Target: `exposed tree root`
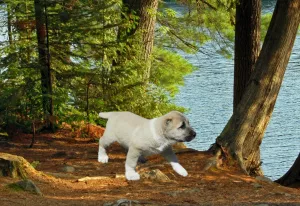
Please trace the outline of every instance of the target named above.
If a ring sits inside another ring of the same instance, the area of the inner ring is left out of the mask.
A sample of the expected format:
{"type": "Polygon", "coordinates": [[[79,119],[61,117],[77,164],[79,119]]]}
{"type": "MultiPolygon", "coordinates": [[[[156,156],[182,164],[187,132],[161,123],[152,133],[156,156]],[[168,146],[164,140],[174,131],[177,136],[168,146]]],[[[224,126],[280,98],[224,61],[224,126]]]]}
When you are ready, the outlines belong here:
{"type": "Polygon", "coordinates": [[[287,186],[292,186],[298,184],[300,184],[300,152],[297,158],[292,166],[287,172],[285,175],[284,175],[279,179],[274,182],[276,182],[282,185],[287,186]]]}
{"type": "Polygon", "coordinates": [[[215,168],[218,169],[223,165],[223,161],[226,155],[225,156],[225,152],[220,145],[217,145],[217,142],[210,147],[208,151],[212,152],[214,155],[214,156],[208,159],[206,164],[203,170],[205,171],[208,170],[215,168]]]}
{"type": "Polygon", "coordinates": [[[209,150],[210,151],[214,153],[214,156],[208,159],[206,166],[204,167],[204,171],[209,170],[213,168],[217,168],[218,169],[225,165],[230,166],[241,169],[242,172],[248,175],[249,175],[249,173],[246,169],[242,156],[237,153],[235,153],[232,155],[230,155],[230,152],[225,148],[216,142],[217,143],[213,144],[209,150]]]}
{"type": "Polygon", "coordinates": [[[206,164],[203,170],[205,171],[209,170],[213,168],[220,168],[220,166],[222,163],[222,157],[221,150],[217,150],[219,151],[216,151],[215,155],[207,160],[206,164]]]}
{"type": "Polygon", "coordinates": [[[23,179],[32,178],[45,180],[46,179],[51,179],[53,178],[47,175],[42,172],[35,170],[29,162],[22,157],[20,156],[13,155],[6,153],[0,153],[0,176],[8,176],[14,178],[23,179]]]}

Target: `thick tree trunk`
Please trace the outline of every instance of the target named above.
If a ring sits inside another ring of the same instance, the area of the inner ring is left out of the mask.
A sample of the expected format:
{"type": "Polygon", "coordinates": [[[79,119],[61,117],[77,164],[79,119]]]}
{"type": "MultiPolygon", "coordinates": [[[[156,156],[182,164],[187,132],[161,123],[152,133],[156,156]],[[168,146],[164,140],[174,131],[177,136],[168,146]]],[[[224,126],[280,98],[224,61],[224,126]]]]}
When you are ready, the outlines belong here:
{"type": "MultiPolygon", "coordinates": [[[[258,58],[260,49],[260,36],[261,14],[261,0],[241,0],[236,3],[235,42],[235,46],[234,53],[235,51],[234,66],[234,85],[233,106],[233,110],[235,110],[240,102],[245,91],[247,85],[249,81],[251,75],[254,69],[254,66],[258,58]]],[[[253,154],[252,160],[253,159],[255,163],[260,161],[260,151],[258,146],[253,154]]],[[[261,173],[258,170],[257,173],[261,173]]]]}
{"type": "Polygon", "coordinates": [[[215,148],[221,149],[226,157],[234,159],[244,171],[252,175],[262,175],[261,164],[260,159],[258,154],[260,145],[265,131],[271,117],[278,94],[290,56],[300,21],[300,0],[278,0],[275,9],[262,49],[244,94],[241,100],[221,134],[216,140],[215,148]]]}
{"type": "MultiPolygon", "coordinates": [[[[38,43],[38,48],[39,62],[41,77],[41,87],[43,98],[42,100],[43,104],[43,109],[45,116],[53,116],[53,112],[52,91],[52,80],[50,66],[50,62],[48,50],[47,45],[47,37],[46,18],[44,5],[41,0],[34,0],[35,11],[36,27],[36,31],[38,43]]],[[[50,128],[54,127],[53,126],[51,122],[49,122],[49,123],[50,128]]]]}
{"type": "Polygon", "coordinates": [[[285,175],[284,175],[279,179],[274,182],[276,182],[282,185],[287,186],[292,186],[300,183],[300,152],[297,158],[292,166],[285,175]]]}
{"type": "Polygon", "coordinates": [[[234,95],[233,104],[235,109],[239,103],[245,90],[247,84],[249,80],[255,64],[259,55],[260,47],[260,35],[261,13],[261,0],[238,0],[236,7],[236,12],[235,35],[235,46],[234,53],[235,51],[234,66],[234,95]]]}

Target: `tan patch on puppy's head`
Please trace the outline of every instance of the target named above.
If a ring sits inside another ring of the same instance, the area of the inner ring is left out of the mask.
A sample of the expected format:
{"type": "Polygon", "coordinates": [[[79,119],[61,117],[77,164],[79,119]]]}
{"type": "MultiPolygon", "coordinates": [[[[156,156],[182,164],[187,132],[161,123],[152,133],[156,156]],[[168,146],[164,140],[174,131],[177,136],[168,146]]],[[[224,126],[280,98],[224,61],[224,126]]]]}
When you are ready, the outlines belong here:
{"type": "Polygon", "coordinates": [[[176,111],[173,111],[163,116],[163,123],[164,121],[163,129],[163,133],[166,138],[178,142],[183,142],[188,141],[188,142],[195,138],[196,134],[196,133],[191,127],[187,118],[181,113],[176,111]]]}

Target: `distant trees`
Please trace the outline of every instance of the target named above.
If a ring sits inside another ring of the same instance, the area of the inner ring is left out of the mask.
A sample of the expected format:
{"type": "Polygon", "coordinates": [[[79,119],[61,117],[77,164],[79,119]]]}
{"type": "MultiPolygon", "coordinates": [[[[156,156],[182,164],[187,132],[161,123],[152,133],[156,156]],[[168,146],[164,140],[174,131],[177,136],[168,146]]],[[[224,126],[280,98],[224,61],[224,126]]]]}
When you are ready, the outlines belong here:
{"type": "Polygon", "coordinates": [[[263,46],[243,96],[241,100],[227,124],[220,135],[216,140],[216,142],[212,149],[216,152],[217,163],[220,157],[233,160],[228,162],[235,162],[246,172],[252,175],[261,175],[261,161],[258,154],[260,145],[262,141],[263,135],[271,117],[277,97],[290,56],[300,21],[300,1],[296,0],[278,0],[272,18],[263,46]]]}
{"type": "Polygon", "coordinates": [[[35,120],[47,120],[47,115],[56,115],[61,122],[70,122],[84,120],[99,123],[98,112],[108,110],[129,110],[147,117],[156,116],[174,109],[183,111],[183,107],[178,107],[170,101],[178,91],[178,86],[183,84],[183,76],[192,71],[192,66],[180,56],[170,51],[165,50],[161,45],[154,49],[154,43],[155,21],[157,14],[158,1],[140,1],[138,11],[128,12],[126,1],[116,0],[87,2],[74,0],[60,1],[53,1],[31,0],[27,1],[17,0],[7,0],[2,2],[0,18],[4,23],[2,29],[4,39],[0,40],[0,101],[0,127],[2,128],[11,123],[23,128],[30,130],[31,122],[35,120]]]}

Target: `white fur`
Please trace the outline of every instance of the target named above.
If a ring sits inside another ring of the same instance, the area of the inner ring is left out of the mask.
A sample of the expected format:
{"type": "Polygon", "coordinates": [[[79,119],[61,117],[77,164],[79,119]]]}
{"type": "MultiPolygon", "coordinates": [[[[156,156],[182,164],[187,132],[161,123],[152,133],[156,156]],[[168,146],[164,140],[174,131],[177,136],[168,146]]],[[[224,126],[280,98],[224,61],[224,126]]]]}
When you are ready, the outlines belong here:
{"type": "Polygon", "coordinates": [[[156,149],[160,152],[161,152],[171,144],[170,142],[165,139],[167,138],[164,138],[157,134],[155,130],[156,130],[155,128],[155,124],[156,118],[150,120],[150,129],[152,136],[152,137],[160,146],[157,148],[156,149]]]}
{"type": "Polygon", "coordinates": [[[98,154],[98,162],[104,163],[108,163],[109,157],[106,155],[101,155],[99,152],[98,154]]]}
{"type": "MultiPolygon", "coordinates": [[[[163,116],[149,120],[129,112],[111,112],[99,113],[100,117],[109,119],[106,125],[106,129],[103,136],[99,141],[99,145],[98,162],[107,163],[109,158],[106,153],[105,148],[115,141],[119,142],[124,147],[128,150],[125,166],[125,175],[127,180],[139,180],[140,176],[135,169],[140,156],[155,154],[159,153],[163,155],[177,173],[182,176],[187,176],[187,172],[179,163],[172,149],[171,145],[177,142],[173,139],[166,138],[166,132],[169,136],[174,135],[178,140],[184,141],[186,136],[184,134],[181,130],[177,130],[178,126],[184,120],[188,126],[187,119],[181,113],[174,111],[163,116]],[[169,130],[166,130],[166,121],[172,118],[173,123],[168,124],[169,130]]],[[[186,130],[191,130],[191,127],[187,127],[186,130]]]]}
{"type": "Polygon", "coordinates": [[[99,112],[99,117],[106,119],[107,119],[111,116],[111,112],[101,112],[100,114],[99,112]]]}
{"type": "Polygon", "coordinates": [[[172,162],[170,163],[172,167],[174,170],[175,171],[180,175],[186,177],[188,174],[186,170],[177,162],[172,162]]]}
{"type": "Polygon", "coordinates": [[[140,175],[133,169],[129,166],[127,165],[125,165],[125,176],[127,180],[138,180],[140,179],[140,175]]]}

